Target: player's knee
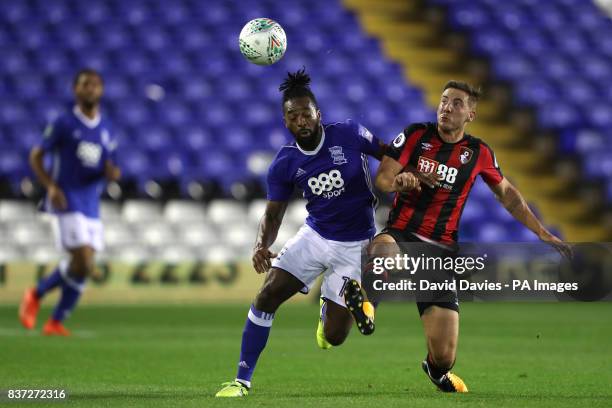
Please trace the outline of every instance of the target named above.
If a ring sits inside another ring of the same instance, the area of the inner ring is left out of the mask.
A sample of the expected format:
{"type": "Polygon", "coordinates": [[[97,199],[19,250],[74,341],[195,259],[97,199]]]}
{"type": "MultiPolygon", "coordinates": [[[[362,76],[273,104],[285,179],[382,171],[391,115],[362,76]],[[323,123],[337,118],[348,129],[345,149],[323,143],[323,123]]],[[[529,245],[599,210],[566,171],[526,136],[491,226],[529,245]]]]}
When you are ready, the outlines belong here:
{"type": "Polygon", "coordinates": [[[270,285],[264,285],[255,298],[254,305],[256,309],[268,313],[273,313],[277,310],[280,305],[279,296],[275,291],[270,285]]]}
{"type": "Polygon", "coordinates": [[[71,274],[78,278],[85,278],[93,275],[94,265],[93,261],[84,257],[73,257],[70,264],[70,270],[71,274]]]}

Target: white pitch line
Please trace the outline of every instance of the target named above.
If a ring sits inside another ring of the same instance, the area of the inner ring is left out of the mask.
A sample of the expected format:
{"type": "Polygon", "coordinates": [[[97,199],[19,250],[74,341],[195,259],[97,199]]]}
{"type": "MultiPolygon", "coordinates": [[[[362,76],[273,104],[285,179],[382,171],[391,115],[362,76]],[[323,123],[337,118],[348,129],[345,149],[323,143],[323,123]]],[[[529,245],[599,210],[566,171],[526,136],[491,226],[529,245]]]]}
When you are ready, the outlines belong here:
{"type": "MultiPolygon", "coordinates": [[[[35,337],[42,336],[42,332],[39,330],[28,330],[17,328],[0,328],[0,337],[35,337]]],[[[82,338],[88,339],[98,337],[96,331],[86,330],[75,330],[71,332],[71,337],[82,338]]],[[[58,337],[57,335],[52,337],[58,337]]]]}

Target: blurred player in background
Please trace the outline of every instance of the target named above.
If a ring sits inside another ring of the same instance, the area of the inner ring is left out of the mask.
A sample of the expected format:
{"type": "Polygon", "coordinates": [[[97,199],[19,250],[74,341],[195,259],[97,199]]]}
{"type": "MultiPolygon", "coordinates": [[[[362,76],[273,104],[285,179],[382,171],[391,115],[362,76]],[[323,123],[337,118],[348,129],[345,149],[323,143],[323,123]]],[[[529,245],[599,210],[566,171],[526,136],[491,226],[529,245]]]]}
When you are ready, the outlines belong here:
{"type": "MultiPolygon", "coordinates": [[[[345,306],[344,289],[349,279],[360,280],[361,251],[370,241],[375,232],[373,211],[377,200],[371,190],[371,183],[366,154],[381,159],[386,146],[361,125],[350,121],[321,125],[321,114],[315,97],[309,88],[310,78],[303,70],[290,74],[280,87],[285,124],[296,141],[280,149],[269,170],[267,182],[268,188],[266,209],[260,224],[252,260],[257,273],[267,273],[265,280],[249,311],[243,333],[241,350],[236,380],[224,384],[217,397],[240,397],[248,394],[253,373],[259,356],[265,347],[276,311],[281,304],[298,292],[308,293],[319,276],[323,273],[320,316],[317,332],[317,344],[324,349],[343,343],[351,329],[353,318],[345,306]],[[274,242],[295,186],[302,190],[307,202],[308,217],[296,236],[289,240],[277,256],[269,249],[274,242]]],[[[357,285],[356,292],[349,292],[349,297],[354,298],[354,310],[361,318],[358,322],[363,332],[374,330],[373,321],[366,316],[371,307],[357,285]]]]}
{"type": "MultiPolygon", "coordinates": [[[[385,193],[396,192],[386,228],[372,241],[371,249],[373,253],[382,253],[402,242],[422,242],[429,243],[441,250],[441,254],[451,255],[457,251],[457,234],[461,214],[476,177],[480,175],[510,214],[530,229],[542,240],[564,250],[564,244],[546,229],[534,215],[519,191],[502,175],[492,149],[481,140],[465,133],[465,126],[476,118],[476,107],[480,92],[467,83],[451,81],[445,85],[437,111],[437,123],[412,124],[396,137],[387,151],[376,176],[375,186],[385,193]],[[431,174],[438,175],[432,183],[431,174]]],[[[467,392],[467,387],[461,379],[450,371],[455,362],[459,328],[459,306],[456,292],[435,293],[432,299],[443,299],[439,302],[417,301],[417,307],[422,321],[427,342],[428,354],[422,365],[429,378],[440,390],[448,392],[467,392]]]]}
{"type": "Polygon", "coordinates": [[[86,279],[94,271],[94,252],[103,250],[103,229],[99,214],[100,196],[106,180],[119,180],[121,170],[113,163],[116,146],[109,122],[100,114],[100,102],[103,92],[103,80],[98,72],[86,68],[76,74],[73,85],[76,104],[71,111],[60,116],[45,129],[43,142],[30,151],[30,164],[37,178],[46,190],[44,209],[57,217],[56,229],[58,245],[70,254],[69,260],[63,260],[51,274],[40,281],[37,287],[29,289],[25,292],[19,311],[19,319],[26,329],[34,329],[41,299],[50,291],[57,287],[61,287],[61,296],[52,315],[43,327],[43,335],[70,335],[69,331],[63,326],[63,322],[75,307],[84,287],[86,279]],[[52,156],[52,169],[49,173],[44,166],[44,158],[47,154],[52,156]]]}

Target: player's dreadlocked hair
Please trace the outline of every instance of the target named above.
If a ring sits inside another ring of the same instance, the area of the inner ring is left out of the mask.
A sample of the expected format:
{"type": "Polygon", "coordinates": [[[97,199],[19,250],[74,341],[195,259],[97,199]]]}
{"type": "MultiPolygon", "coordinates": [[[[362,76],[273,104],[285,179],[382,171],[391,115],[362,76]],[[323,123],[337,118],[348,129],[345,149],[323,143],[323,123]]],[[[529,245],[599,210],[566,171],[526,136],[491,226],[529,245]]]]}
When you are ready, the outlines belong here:
{"type": "Polygon", "coordinates": [[[288,72],[287,78],[285,80],[279,87],[279,91],[283,92],[282,105],[289,99],[308,96],[313,102],[318,109],[318,104],[316,99],[310,88],[311,77],[305,72],[305,66],[302,69],[294,73],[288,72]]]}

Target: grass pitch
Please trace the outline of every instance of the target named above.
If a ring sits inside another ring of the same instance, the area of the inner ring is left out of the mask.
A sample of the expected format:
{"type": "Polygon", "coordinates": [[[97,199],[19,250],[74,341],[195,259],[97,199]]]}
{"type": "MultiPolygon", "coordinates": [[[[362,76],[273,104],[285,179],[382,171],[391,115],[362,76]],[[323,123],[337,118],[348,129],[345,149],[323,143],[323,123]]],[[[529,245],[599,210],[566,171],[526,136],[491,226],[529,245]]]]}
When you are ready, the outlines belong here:
{"type": "MultiPolygon", "coordinates": [[[[18,325],[15,307],[0,307],[0,389],[19,388],[65,388],[69,394],[68,401],[48,403],[36,402],[26,406],[59,406],[227,407],[234,406],[265,407],[294,406],[303,407],[390,406],[417,407],[475,406],[482,407],[609,407],[612,403],[612,304],[594,303],[515,304],[463,303],[458,359],[455,370],[467,383],[471,393],[462,395],[443,394],[435,390],[420,368],[420,363],[425,355],[424,341],[416,307],[411,304],[383,304],[379,312],[374,336],[364,337],[354,330],[345,345],[324,352],[316,347],[315,335],[318,313],[316,305],[293,304],[284,306],[277,314],[267,348],[262,355],[254,377],[252,393],[244,400],[220,400],[213,397],[222,382],[234,379],[242,330],[248,306],[136,306],[80,307],[68,323],[75,335],[70,338],[45,338],[39,332],[27,333],[18,325]]],[[[24,402],[9,402],[4,398],[2,405],[23,406],[24,402]]],[[[49,313],[48,309],[41,312],[39,328],[49,313]]]]}

